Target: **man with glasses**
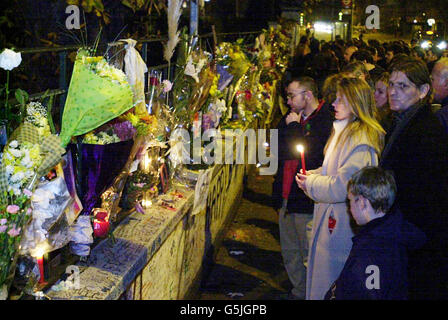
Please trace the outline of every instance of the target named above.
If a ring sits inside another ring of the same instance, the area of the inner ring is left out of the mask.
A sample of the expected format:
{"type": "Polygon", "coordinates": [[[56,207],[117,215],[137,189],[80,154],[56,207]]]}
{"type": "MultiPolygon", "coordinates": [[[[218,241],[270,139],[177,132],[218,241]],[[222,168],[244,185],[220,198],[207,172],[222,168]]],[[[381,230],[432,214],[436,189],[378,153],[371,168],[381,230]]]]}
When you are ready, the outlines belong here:
{"type": "Polygon", "coordinates": [[[301,143],[304,147],[306,168],[313,169],[320,167],[323,161],[323,149],[331,132],[333,119],[329,109],[323,106],[325,101],[318,101],[317,87],[313,79],[309,77],[300,77],[289,80],[286,84],[287,103],[290,107],[290,112],[281,119],[278,126],[279,142],[278,152],[279,162],[278,170],[273,182],[273,205],[279,215],[280,241],[284,264],[293,287],[286,299],[304,299],[306,291],[306,270],[305,265],[308,252],[308,242],[306,234],[306,225],[312,221],[314,203],[298,187],[294,180],[295,175],[301,168],[300,154],[297,150],[297,145],[301,143]]]}
{"type": "Polygon", "coordinates": [[[392,65],[388,91],[388,99],[391,110],[395,112],[395,119],[386,136],[385,146],[380,159],[380,166],[394,172],[399,193],[397,197],[396,204],[403,214],[404,218],[418,227],[424,232],[428,240],[422,248],[409,254],[409,290],[411,299],[448,299],[448,283],[447,279],[448,271],[448,200],[448,139],[442,126],[435,115],[431,111],[432,88],[430,75],[425,63],[419,59],[409,57],[401,59],[392,65]]]}

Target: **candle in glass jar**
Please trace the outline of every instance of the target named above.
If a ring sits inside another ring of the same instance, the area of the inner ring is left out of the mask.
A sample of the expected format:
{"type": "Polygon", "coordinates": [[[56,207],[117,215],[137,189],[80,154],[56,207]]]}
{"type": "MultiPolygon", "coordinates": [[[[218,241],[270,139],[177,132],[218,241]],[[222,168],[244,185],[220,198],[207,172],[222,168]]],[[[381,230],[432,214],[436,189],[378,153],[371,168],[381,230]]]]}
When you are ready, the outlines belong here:
{"type": "Polygon", "coordinates": [[[306,175],[305,159],[304,154],[304,149],[303,145],[300,144],[298,145],[297,146],[298,153],[299,151],[301,155],[301,158],[303,174],[306,175]]]}

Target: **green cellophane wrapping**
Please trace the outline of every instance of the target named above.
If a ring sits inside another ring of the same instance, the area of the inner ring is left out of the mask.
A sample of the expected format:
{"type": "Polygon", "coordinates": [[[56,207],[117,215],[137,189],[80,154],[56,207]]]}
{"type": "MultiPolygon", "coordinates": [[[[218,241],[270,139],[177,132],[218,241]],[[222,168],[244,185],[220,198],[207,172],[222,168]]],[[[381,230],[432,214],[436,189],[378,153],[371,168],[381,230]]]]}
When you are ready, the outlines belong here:
{"type": "Polygon", "coordinates": [[[107,122],[119,116],[133,107],[133,95],[132,90],[129,84],[124,85],[107,78],[102,77],[90,70],[88,66],[82,62],[82,56],[78,55],[76,59],[65,105],[62,120],[60,136],[63,148],[66,147],[72,137],[84,134],[97,128],[107,122]]]}

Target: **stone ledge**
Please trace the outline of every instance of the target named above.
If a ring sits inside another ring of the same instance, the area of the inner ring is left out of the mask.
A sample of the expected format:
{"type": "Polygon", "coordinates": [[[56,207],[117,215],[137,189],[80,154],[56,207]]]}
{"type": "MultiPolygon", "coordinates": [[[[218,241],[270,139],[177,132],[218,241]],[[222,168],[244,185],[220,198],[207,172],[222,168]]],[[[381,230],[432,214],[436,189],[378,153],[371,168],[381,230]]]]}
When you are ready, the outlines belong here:
{"type": "MultiPolygon", "coordinates": [[[[109,238],[99,243],[92,251],[88,261],[88,265],[80,274],[80,288],[61,291],[50,290],[45,294],[52,299],[59,300],[111,300],[118,299],[139,273],[154,255],[178,224],[186,215],[193,206],[194,190],[182,188],[175,189],[183,193],[184,197],[176,202],[176,212],[161,208],[155,205],[147,209],[145,215],[135,212],[121,222],[114,231],[116,242],[114,246],[109,238]]],[[[164,198],[163,194],[158,198],[164,198]]]]}

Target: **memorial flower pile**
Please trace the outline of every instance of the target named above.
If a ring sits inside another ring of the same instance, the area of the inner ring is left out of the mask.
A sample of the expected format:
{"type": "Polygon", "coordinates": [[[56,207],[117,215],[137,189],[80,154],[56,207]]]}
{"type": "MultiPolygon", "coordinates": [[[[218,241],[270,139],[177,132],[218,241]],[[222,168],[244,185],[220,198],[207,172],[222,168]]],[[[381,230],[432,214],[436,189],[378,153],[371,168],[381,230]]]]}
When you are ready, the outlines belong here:
{"type": "MultiPolygon", "coordinates": [[[[88,56],[87,51],[81,50],[77,55],[72,76],[62,119],[61,131],[60,135],[63,147],[67,145],[73,137],[85,134],[120,116],[134,106],[132,89],[124,73],[111,65],[101,56],[97,57],[88,56]]],[[[102,135],[100,141],[109,139],[106,136],[102,135]]],[[[89,135],[92,140],[96,139],[89,135]]]]}
{"type": "MultiPolygon", "coordinates": [[[[195,51],[190,47],[183,45],[184,50],[181,54],[178,62],[182,71],[178,73],[174,81],[172,90],[173,94],[173,102],[175,121],[179,124],[188,126],[192,123],[197,112],[201,111],[209,96],[209,92],[214,82],[215,74],[210,65],[210,55],[203,51],[195,51]]],[[[183,39],[183,44],[187,43],[187,39],[183,39]]]]}
{"type": "Polygon", "coordinates": [[[103,78],[108,79],[120,85],[129,86],[126,75],[123,71],[112,66],[101,56],[95,57],[82,56],[82,63],[88,67],[92,72],[103,78]]]}
{"type": "Polygon", "coordinates": [[[16,195],[11,191],[2,195],[2,201],[0,201],[0,296],[6,299],[9,284],[11,283],[15,264],[16,253],[21,240],[22,230],[30,219],[32,211],[29,200],[32,194],[31,191],[25,189],[22,193],[16,195]]]}
{"type": "Polygon", "coordinates": [[[25,228],[31,217],[30,200],[32,193],[39,178],[48,173],[51,168],[60,162],[62,155],[65,151],[60,145],[60,141],[58,137],[51,134],[45,137],[40,136],[38,131],[39,127],[31,123],[36,120],[39,125],[43,123],[38,121],[39,117],[37,113],[41,114],[42,110],[37,104],[29,109],[35,108],[36,113],[21,125],[13,132],[10,139],[4,149],[2,162],[0,166],[0,263],[0,296],[6,297],[8,289],[15,271],[15,262],[19,252],[19,245],[25,228]]]}
{"type": "Polygon", "coordinates": [[[82,142],[86,144],[96,144],[103,145],[108,144],[115,143],[128,140],[133,139],[137,131],[134,127],[130,121],[125,121],[121,122],[117,121],[113,121],[113,123],[107,124],[95,130],[84,135],[82,142]]]}
{"type": "Polygon", "coordinates": [[[218,46],[216,51],[218,64],[229,67],[229,72],[233,75],[236,80],[240,79],[249,69],[251,65],[249,60],[240,45],[240,42],[233,43],[223,42],[218,46]]]}
{"type": "Polygon", "coordinates": [[[51,133],[49,124],[48,120],[47,109],[41,103],[37,102],[30,102],[26,107],[26,113],[25,122],[31,123],[37,128],[38,132],[41,137],[48,137],[51,133]]]}
{"type": "Polygon", "coordinates": [[[8,183],[8,192],[13,192],[14,195],[20,195],[22,189],[25,185],[28,182],[32,179],[36,171],[42,160],[40,153],[40,146],[37,144],[33,144],[29,142],[24,142],[20,143],[16,140],[12,140],[5,148],[3,156],[3,161],[5,166],[5,170],[8,183]]]}

